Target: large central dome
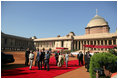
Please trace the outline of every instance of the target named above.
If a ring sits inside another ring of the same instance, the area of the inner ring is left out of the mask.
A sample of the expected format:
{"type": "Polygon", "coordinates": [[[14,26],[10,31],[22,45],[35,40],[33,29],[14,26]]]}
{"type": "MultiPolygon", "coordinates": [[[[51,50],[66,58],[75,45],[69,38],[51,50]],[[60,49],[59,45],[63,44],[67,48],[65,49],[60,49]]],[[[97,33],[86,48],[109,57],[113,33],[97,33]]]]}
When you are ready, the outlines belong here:
{"type": "Polygon", "coordinates": [[[105,21],[105,19],[97,15],[96,16],[92,18],[90,22],[88,23],[87,27],[102,26],[107,25],[108,25],[107,21],[105,21]]]}

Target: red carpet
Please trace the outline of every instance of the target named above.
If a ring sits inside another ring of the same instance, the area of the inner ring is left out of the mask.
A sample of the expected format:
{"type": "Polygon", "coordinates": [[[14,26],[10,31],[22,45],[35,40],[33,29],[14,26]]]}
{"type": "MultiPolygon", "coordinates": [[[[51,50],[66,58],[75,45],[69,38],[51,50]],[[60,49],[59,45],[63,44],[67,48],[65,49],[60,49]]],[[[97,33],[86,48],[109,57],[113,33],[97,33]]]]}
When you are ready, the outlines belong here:
{"type": "Polygon", "coordinates": [[[68,62],[68,67],[67,69],[64,62],[64,65],[61,67],[55,66],[55,62],[56,62],[54,57],[50,58],[50,71],[44,70],[44,66],[42,70],[38,70],[38,67],[34,67],[33,65],[32,70],[29,70],[29,67],[19,68],[7,70],[2,71],[1,73],[1,77],[4,78],[50,78],[63,74],[63,73],[71,71],[77,68],[81,67],[82,66],[78,66],[78,60],[73,60],[68,62]]]}

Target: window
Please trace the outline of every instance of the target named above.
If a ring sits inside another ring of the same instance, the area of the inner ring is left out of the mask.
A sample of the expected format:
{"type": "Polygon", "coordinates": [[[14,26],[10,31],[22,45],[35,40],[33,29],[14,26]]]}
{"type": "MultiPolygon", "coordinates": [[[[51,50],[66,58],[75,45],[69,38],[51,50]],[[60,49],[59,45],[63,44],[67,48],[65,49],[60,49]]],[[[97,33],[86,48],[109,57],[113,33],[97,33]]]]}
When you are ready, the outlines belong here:
{"type": "Polygon", "coordinates": [[[100,42],[98,40],[98,46],[100,42]]]}

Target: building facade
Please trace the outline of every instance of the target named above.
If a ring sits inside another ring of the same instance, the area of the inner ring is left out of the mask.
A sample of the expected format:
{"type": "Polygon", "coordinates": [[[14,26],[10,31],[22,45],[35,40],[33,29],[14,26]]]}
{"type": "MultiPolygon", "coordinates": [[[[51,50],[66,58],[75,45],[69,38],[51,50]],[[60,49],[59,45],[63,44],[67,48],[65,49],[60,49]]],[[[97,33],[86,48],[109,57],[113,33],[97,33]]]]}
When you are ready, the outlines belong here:
{"type": "MultiPolygon", "coordinates": [[[[110,33],[110,28],[107,21],[103,18],[97,15],[95,15],[90,21],[87,25],[87,27],[85,29],[85,34],[83,35],[77,36],[73,33],[75,32],[70,32],[70,33],[64,36],[62,36],[58,35],[57,37],[49,38],[43,38],[37,39],[36,37],[28,38],[21,37],[7,34],[3,33],[1,33],[1,49],[4,50],[25,50],[26,48],[35,49],[42,49],[44,48],[48,50],[49,49],[56,50],[57,46],[58,47],[68,48],[68,50],[73,50],[82,51],[84,50],[84,46],[82,45],[117,45],[117,32],[113,33],[110,33]]],[[[109,49],[105,48],[85,48],[86,51],[90,50],[94,51],[103,52],[101,51],[106,51],[109,49]]]]}
{"type": "Polygon", "coordinates": [[[28,48],[33,49],[34,48],[34,44],[32,39],[30,38],[26,38],[12,35],[6,34],[2,32],[1,35],[1,50],[26,50],[28,48]]]}
{"type": "MultiPolygon", "coordinates": [[[[71,32],[65,36],[62,36],[62,38],[59,34],[57,37],[50,38],[46,38],[34,39],[34,44],[36,48],[41,49],[45,48],[46,49],[50,49],[50,48],[54,50],[56,50],[57,47],[61,47],[68,48],[68,50],[75,50],[82,51],[84,50],[84,46],[82,45],[117,45],[117,32],[113,33],[108,32],[110,31],[110,28],[107,21],[103,18],[101,16],[95,15],[90,21],[87,25],[87,27],[85,29],[85,34],[80,36],[77,36],[73,33],[75,32],[71,32]]],[[[86,51],[90,50],[94,51],[98,51],[100,52],[109,50],[106,48],[85,48],[86,51]]]]}

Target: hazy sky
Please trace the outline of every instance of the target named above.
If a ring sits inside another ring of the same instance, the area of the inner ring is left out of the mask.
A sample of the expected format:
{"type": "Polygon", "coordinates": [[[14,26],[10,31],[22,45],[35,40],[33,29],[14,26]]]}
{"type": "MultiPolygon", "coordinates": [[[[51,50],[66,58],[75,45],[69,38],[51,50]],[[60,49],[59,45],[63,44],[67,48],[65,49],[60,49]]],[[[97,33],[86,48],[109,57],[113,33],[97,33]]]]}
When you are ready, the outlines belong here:
{"type": "Polygon", "coordinates": [[[108,23],[110,27],[110,32],[115,32],[117,27],[117,2],[115,1],[72,1],[74,2],[70,1],[37,1],[31,2],[33,1],[2,1],[1,4],[1,28],[2,32],[9,34],[25,37],[30,37],[35,36],[38,38],[56,37],[57,35],[64,36],[68,34],[68,33],[72,31],[77,35],[81,35],[85,34],[85,28],[89,22],[96,14],[96,7],[98,10],[98,15],[104,18],[108,23]]]}

